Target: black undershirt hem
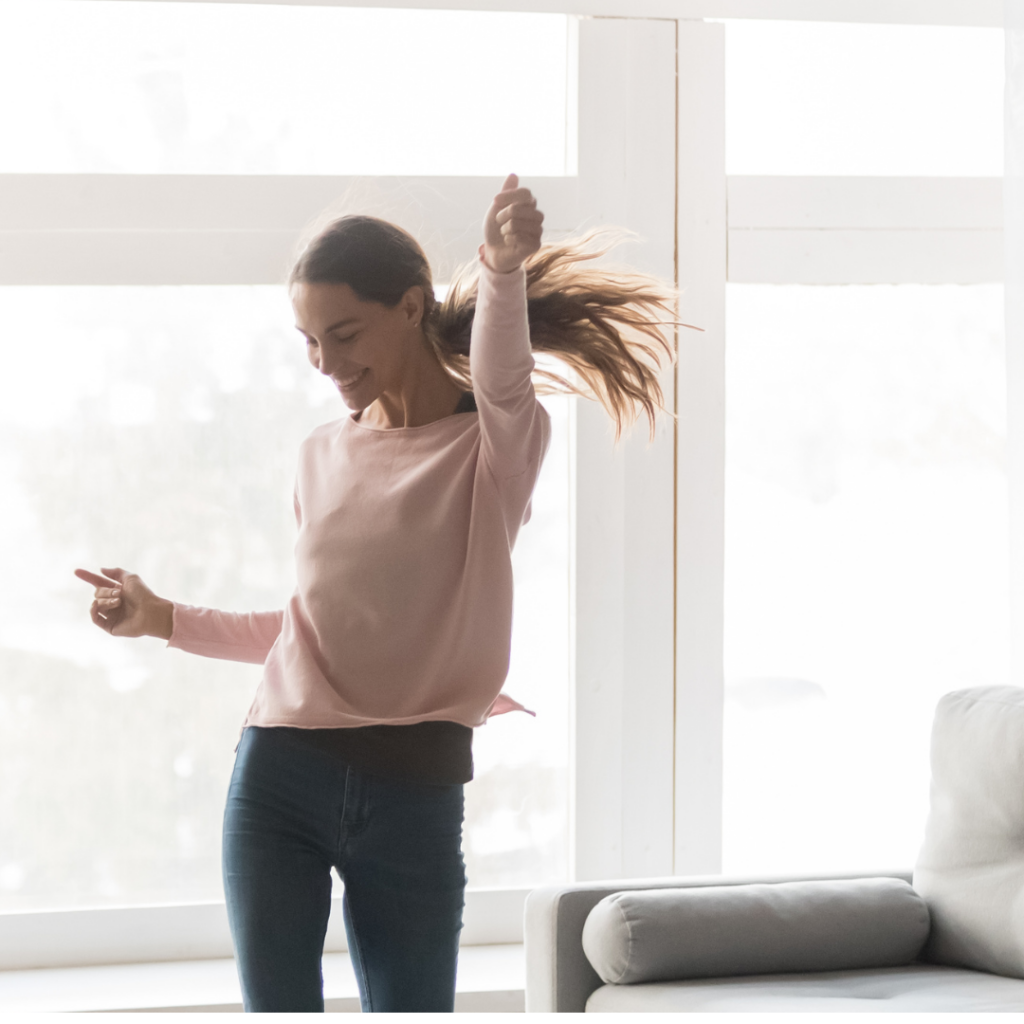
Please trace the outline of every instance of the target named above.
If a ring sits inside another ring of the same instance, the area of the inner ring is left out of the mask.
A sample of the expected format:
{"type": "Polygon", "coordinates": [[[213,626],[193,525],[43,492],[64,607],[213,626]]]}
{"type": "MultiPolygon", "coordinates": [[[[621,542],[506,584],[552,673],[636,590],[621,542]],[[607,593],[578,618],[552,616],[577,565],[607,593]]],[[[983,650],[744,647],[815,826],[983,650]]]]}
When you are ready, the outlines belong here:
{"type": "Polygon", "coordinates": [[[447,721],[429,721],[406,725],[378,725],[350,728],[301,728],[286,726],[273,726],[288,732],[301,742],[336,757],[357,770],[391,780],[439,785],[464,784],[473,779],[472,739],[474,730],[461,724],[447,721]]]}

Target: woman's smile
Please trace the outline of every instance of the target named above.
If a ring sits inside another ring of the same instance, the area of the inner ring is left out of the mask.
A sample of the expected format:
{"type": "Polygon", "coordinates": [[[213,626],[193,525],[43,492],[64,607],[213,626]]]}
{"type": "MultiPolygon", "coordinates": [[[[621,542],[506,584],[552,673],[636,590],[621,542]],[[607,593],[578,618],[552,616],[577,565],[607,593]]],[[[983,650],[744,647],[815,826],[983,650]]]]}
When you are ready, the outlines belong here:
{"type": "Polygon", "coordinates": [[[339,390],[344,391],[351,390],[361,382],[369,371],[367,367],[352,376],[344,379],[333,378],[339,390]]]}

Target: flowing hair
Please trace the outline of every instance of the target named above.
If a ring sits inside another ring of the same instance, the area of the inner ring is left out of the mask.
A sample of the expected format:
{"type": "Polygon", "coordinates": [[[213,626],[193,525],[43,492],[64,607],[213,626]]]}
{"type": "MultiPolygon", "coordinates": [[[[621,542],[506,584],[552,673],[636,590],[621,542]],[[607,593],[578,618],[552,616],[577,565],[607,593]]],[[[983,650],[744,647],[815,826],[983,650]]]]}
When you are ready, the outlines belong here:
{"type": "MultiPolygon", "coordinates": [[[[617,239],[616,233],[597,231],[575,239],[544,245],[525,262],[529,329],[532,350],[556,357],[570,372],[538,367],[533,372],[538,393],[572,393],[600,401],[615,423],[617,437],[643,413],[654,437],[657,411],[666,409],[658,376],[663,367],[675,361],[674,329],[681,325],[675,315],[677,291],[655,277],[626,269],[588,264],[608,252],[617,239]]],[[[395,225],[375,217],[353,215],[330,222],[303,250],[289,275],[289,284],[348,284],[360,299],[394,307],[409,288],[417,285],[424,292],[423,332],[439,363],[465,389],[472,389],[469,359],[471,329],[475,312],[479,264],[468,264],[457,271],[444,301],[436,301],[430,267],[422,248],[411,235],[395,225]]]]}

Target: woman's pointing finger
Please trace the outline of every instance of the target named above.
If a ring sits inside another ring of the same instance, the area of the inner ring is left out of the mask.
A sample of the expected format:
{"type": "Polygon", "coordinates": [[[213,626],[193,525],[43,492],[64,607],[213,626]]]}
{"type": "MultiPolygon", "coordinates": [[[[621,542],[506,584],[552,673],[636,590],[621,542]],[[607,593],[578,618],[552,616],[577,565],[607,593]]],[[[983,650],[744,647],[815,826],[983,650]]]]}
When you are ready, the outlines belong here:
{"type": "Polygon", "coordinates": [[[113,578],[103,577],[84,569],[76,569],[73,574],[78,578],[96,587],[100,587],[107,588],[119,585],[119,581],[113,578]]]}

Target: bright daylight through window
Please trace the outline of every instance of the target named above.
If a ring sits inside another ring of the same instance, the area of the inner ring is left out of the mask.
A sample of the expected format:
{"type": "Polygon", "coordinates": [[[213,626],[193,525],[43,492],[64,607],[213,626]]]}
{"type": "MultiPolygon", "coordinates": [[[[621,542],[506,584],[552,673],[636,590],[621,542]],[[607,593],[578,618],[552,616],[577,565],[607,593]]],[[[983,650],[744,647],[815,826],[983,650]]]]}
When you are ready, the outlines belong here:
{"type": "MultiPolygon", "coordinates": [[[[298,443],[312,427],[345,413],[336,392],[310,368],[282,286],[41,286],[0,288],[0,454],[8,483],[0,496],[2,561],[9,573],[35,580],[30,597],[8,587],[0,620],[0,777],[5,811],[0,830],[0,910],[221,899],[220,826],[235,742],[261,672],[257,666],[189,657],[154,640],[112,641],[88,622],[88,591],[70,575],[74,566],[122,566],[139,572],[157,592],[187,603],[242,611],[281,608],[294,586],[292,491],[298,443]]],[[[552,16],[201,3],[45,2],[7,3],[0,11],[0,83],[25,101],[1,106],[0,173],[354,174],[565,174],[567,18],[552,16]],[[538,55],[529,81],[485,91],[475,86],[499,37],[538,55]]],[[[510,691],[538,716],[503,715],[476,732],[476,779],[468,789],[465,849],[471,888],[561,880],[567,873],[568,557],[568,398],[544,399],[552,417],[553,443],[514,557],[516,600],[510,691]]]]}
{"type": "Polygon", "coordinates": [[[0,33],[0,91],[20,101],[0,105],[0,173],[86,173],[498,175],[559,175],[565,173],[568,20],[565,16],[225,3],[156,3],[125,0],[9,0],[0,9],[0,21],[13,27],[0,33]],[[529,76],[490,76],[493,54],[499,47],[531,55],[529,76]]]}
{"type": "Polygon", "coordinates": [[[1003,33],[999,29],[934,26],[736,21],[727,22],[726,112],[727,173],[739,175],[863,175],[1002,176],[1002,142],[1003,33]]]}
{"type": "MultiPolygon", "coordinates": [[[[82,612],[83,595],[67,566],[116,562],[136,570],[157,589],[192,604],[243,610],[281,607],[294,586],[292,486],[298,443],[315,424],[338,418],[337,394],[308,367],[282,288],[11,288],[0,290],[0,321],[12,340],[0,389],[3,460],[13,486],[4,490],[2,558],[10,573],[36,581],[31,598],[9,591],[0,628],[0,745],[5,813],[0,905],[6,908],[205,899],[220,897],[219,822],[238,732],[259,677],[259,667],[190,657],[153,640],[113,643],[82,612]]],[[[513,663],[508,688],[539,716],[504,715],[476,733],[476,781],[468,789],[465,847],[471,883],[490,886],[562,877],[565,871],[566,808],[568,399],[547,399],[555,434],[529,523],[513,556],[517,582],[513,663]]]]}
{"type": "MultiPolygon", "coordinates": [[[[15,280],[0,288],[0,454],[7,484],[0,494],[0,555],[11,579],[33,578],[31,593],[9,586],[0,600],[0,910],[220,899],[220,819],[239,728],[259,678],[259,667],[188,657],[153,640],[112,642],[87,621],[88,591],[70,575],[74,566],[126,566],[171,599],[233,610],[280,609],[294,585],[292,489],[298,443],[313,426],[344,414],[336,393],[308,366],[283,287],[252,281],[128,286],[15,280]]],[[[725,602],[725,871],[756,872],[906,867],[919,840],[927,795],[927,734],[936,697],[947,690],[1007,679],[1005,380],[1000,283],[762,284],[756,275],[727,287],[725,602]]],[[[151,207],[166,178],[209,205],[218,175],[279,176],[285,206],[318,176],[359,176],[369,195],[375,176],[563,176],[575,172],[573,22],[563,15],[344,8],[327,4],[140,2],[136,0],[9,0],[0,6],[0,89],[19,102],[0,104],[0,174],[27,175],[29,192],[88,175],[131,176],[151,207]],[[529,75],[491,74],[498,47],[529,54],[529,75]]],[[[726,22],[726,172],[732,176],[998,176],[1002,174],[1003,34],[995,28],[740,21],[726,22]]],[[[516,591],[510,692],[539,716],[504,715],[477,731],[464,841],[471,887],[501,887],[561,880],[569,876],[570,399],[549,398],[553,443],[515,554],[516,591]]],[[[80,201],[67,237],[132,236],[134,208],[115,197],[95,232],[80,201]]],[[[200,228],[148,224],[129,241],[157,250],[163,237],[221,231],[204,207],[200,228]]],[[[233,239],[290,234],[269,212],[254,228],[233,210],[233,239]]],[[[622,174],[610,191],[626,210],[636,183],[622,174]]],[[[442,230],[425,215],[412,232],[429,242],[442,230]]],[[[36,247],[52,244],[35,222],[24,229],[36,247]]],[[[673,183],[672,142],[659,169],[673,183]]],[[[646,728],[642,701],[628,708],[646,728]]],[[[713,422],[685,428],[710,437],[713,422]]],[[[718,829],[713,812],[698,827],[718,829]]]]}
{"type": "MultiPolygon", "coordinates": [[[[864,286],[729,284],[727,306],[724,871],[792,872],[905,867],[914,862],[927,810],[929,733],[936,700],[948,690],[1007,682],[1008,634],[1006,415],[1002,284],[891,284],[864,286]]],[[[727,26],[727,168],[736,175],[1001,176],[1002,170],[1003,32],[977,28],[736,22],[727,26]]]]}
{"type": "Polygon", "coordinates": [[[927,812],[929,735],[935,702],[948,690],[1006,682],[1008,621],[1005,383],[1001,285],[832,287],[731,285],[729,289],[726,551],[725,871],[852,870],[913,864],[927,812]]]}

